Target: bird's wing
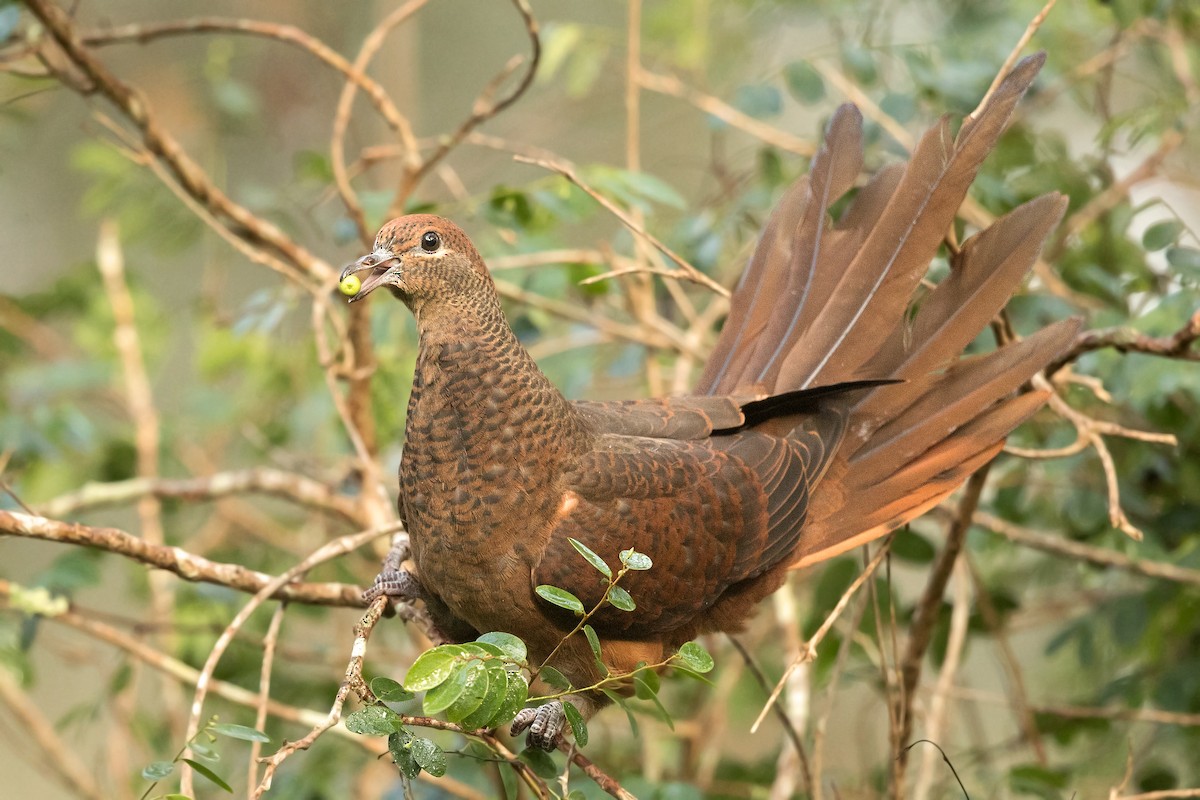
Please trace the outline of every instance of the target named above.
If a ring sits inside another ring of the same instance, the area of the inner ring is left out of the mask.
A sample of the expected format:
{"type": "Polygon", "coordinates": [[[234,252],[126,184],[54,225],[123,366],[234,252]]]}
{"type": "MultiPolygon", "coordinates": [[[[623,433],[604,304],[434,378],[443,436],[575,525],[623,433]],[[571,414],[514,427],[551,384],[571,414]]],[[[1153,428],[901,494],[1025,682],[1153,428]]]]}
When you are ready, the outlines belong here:
{"type": "Polygon", "coordinates": [[[618,435],[669,439],[692,440],[706,439],[715,430],[739,427],[744,421],[740,404],[755,398],[737,398],[725,396],[690,396],[602,402],[579,400],[572,402],[573,407],[584,419],[591,430],[618,435]]]}
{"type": "Polygon", "coordinates": [[[820,432],[798,429],[795,436],[779,437],[746,431],[705,441],[686,441],[606,434],[564,477],[565,492],[557,526],[532,575],[535,584],[549,584],[575,593],[589,609],[601,601],[608,582],[589,568],[567,539],[575,538],[597,553],[616,571],[620,567],[619,552],[631,548],[650,556],[654,567],[648,572],[629,571],[620,581],[639,607],[631,614],[608,608],[590,621],[602,635],[640,638],[684,628],[717,602],[728,587],[761,574],[793,551],[807,508],[810,470],[820,469],[825,451],[820,432]]]}

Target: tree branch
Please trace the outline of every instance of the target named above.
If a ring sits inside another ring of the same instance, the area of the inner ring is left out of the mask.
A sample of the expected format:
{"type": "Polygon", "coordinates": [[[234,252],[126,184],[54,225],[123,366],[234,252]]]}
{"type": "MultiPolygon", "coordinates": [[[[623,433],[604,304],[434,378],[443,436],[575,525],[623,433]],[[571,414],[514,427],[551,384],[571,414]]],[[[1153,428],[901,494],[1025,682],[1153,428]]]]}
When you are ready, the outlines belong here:
{"type": "MultiPolygon", "coordinates": [[[[211,583],[249,593],[256,593],[276,578],[236,564],[216,562],[189,553],[179,548],[151,544],[119,529],[64,522],[21,513],[0,510],[0,536],[9,535],[88,547],[108,551],[156,568],[172,572],[188,581],[211,583]]],[[[337,583],[306,583],[298,582],[283,586],[271,595],[275,599],[302,604],[364,608],[360,587],[337,583]]],[[[399,523],[377,529],[374,533],[381,537],[400,529],[399,523]]]]}

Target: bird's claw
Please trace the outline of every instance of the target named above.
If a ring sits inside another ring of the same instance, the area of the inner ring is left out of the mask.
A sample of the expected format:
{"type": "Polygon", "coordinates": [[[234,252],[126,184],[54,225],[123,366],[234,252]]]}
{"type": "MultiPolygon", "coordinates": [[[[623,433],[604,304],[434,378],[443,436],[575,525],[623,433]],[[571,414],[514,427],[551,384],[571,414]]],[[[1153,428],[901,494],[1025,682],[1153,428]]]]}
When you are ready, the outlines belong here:
{"type": "Polygon", "coordinates": [[[371,587],[364,591],[362,596],[364,601],[369,604],[382,595],[394,601],[408,601],[424,599],[421,585],[415,576],[409,571],[392,569],[385,566],[383,570],[377,575],[371,587]]]}
{"type": "Polygon", "coordinates": [[[546,751],[554,751],[562,741],[566,726],[566,717],[561,701],[556,700],[534,707],[522,709],[513,720],[510,731],[514,737],[528,728],[527,745],[546,751]]]}

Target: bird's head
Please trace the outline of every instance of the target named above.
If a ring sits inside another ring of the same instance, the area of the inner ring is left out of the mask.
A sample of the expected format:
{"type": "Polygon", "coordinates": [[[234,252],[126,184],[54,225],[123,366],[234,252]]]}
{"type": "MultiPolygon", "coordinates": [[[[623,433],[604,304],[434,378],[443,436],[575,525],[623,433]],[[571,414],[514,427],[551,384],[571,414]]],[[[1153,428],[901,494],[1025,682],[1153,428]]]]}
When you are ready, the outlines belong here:
{"type": "Polygon", "coordinates": [[[350,298],[351,302],[360,300],[381,286],[386,286],[400,299],[415,310],[431,300],[449,300],[471,296],[483,289],[490,293],[494,285],[481,258],[468,237],[458,226],[446,219],[433,215],[418,214],[397,218],[384,225],[377,235],[373,251],[346,267],[340,276],[344,287],[348,277],[353,275],[361,281],[360,287],[350,298]]]}

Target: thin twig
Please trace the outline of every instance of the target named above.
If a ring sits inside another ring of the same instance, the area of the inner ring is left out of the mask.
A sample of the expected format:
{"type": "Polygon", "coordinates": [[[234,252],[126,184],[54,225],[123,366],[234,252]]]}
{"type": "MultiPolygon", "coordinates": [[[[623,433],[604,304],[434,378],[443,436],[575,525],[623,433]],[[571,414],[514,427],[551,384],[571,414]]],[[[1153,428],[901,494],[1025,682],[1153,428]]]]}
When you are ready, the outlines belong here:
{"type": "Polygon", "coordinates": [[[147,496],[195,501],[213,500],[232,495],[260,493],[289,500],[300,506],[334,515],[359,528],[365,527],[365,519],[355,498],[339,494],[327,484],[300,474],[264,467],[189,478],[138,478],[108,483],[87,483],[77,490],[36,505],[36,514],[58,520],[80,513],[127,503],[147,496]]]}
{"type": "Polygon", "coordinates": [[[93,46],[104,46],[133,41],[143,44],[167,37],[212,33],[239,34],[270,39],[295,46],[309,53],[338,72],[365,92],[388,125],[406,144],[415,148],[415,138],[409,121],[397,108],[381,85],[363,72],[354,68],[343,56],[319,39],[293,25],[239,18],[196,17],[187,19],[152,23],[142,22],[83,32],[79,35],[83,43],[93,46]]]}
{"type": "Polygon", "coordinates": [[[641,69],[638,75],[638,81],[641,87],[648,90],[682,99],[714,117],[774,147],[806,157],[814,156],[818,148],[812,141],[800,138],[767,124],[744,113],[713,96],[686,85],[674,76],[664,75],[641,69]]]}
{"type": "Polygon", "coordinates": [[[51,722],[45,717],[43,712],[17,684],[11,673],[6,669],[0,668],[0,700],[18,722],[22,733],[21,740],[35,745],[43,756],[39,761],[46,772],[70,788],[72,793],[94,800],[105,800],[109,795],[101,790],[88,768],[79,759],[77,748],[60,737],[51,722]]]}
{"type": "MultiPolygon", "coordinates": [[[[982,576],[968,553],[965,559],[969,573],[975,587],[976,603],[984,623],[993,637],[1010,683],[1009,692],[1012,698],[1011,706],[1017,723],[1031,746],[1038,764],[1045,767],[1048,763],[1047,749],[1030,706],[1028,691],[1021,664],[1011,644],[1001,616],[997,610],[982,576]]],[[[979,515],[977,511],[976,523],[979,515]]]]}
{"type": "MultiPolygon", "coordinates": [[[[971,611],[970,576],[966,559],[961,557],[955,561],[951,590],[953,598],[948,636],[945,653],[928,706],[924,721],[924,737],[933,743],[943,738],[947,725],[947,720],[951,706],[950,690],[954,685],[961,663],[966,644],[971,611]]],[[[924,800],[927,796],[934,779],[935,762],[932,751],[927,750],[922,756],[912,794],[913,800],[924,800]]]]}
{"type": "MultiPolygon", "coordinates": [[[[945,543],[926,580],[926,585],[912,615],[906,647],[900,663],[901,687],[901,705],[897,714],[900,726],[899,742],[903,748],[911,737],[913,714],[912,705],[920,679],[924,656],[928,649],[940,611],[947,584],[961,553],[969,529],[978,506],[990,467],[990,462],[974,472],[967,482],[962,494],[956,516],[947,530],[945,543]]],[[[901,750],[894,766],[893,789],[897,797],[902,796],[908,749],[901,750]]]]}
{"type": "Polygon", "coordinates": [[[810,662],[815,659],[818,647],[847,606],[854,595],[873,574],[890,550],[892,537],[888,536],[883,542],[874,556],[864,569],[844,592],[818,629],[805,645],[803,651],[789,666],[773,689],[767,701],[751,728],[752,733],[757,730],[770,707],[774,705],[790,674],[802,662],[810,662]]]}
{"type": "MultiPolygon", "coordinates": [[[[811,787],[815,781],[810,767],[803,741],[792,720],[783,706],[775,701],[778,696],[779,688],[785,681],[788,675],[781,679],[774,689],[770,689],[770,683],[749,652],[738,639],[730,635],[729,640],[738,651],[750,672],[765,692],[769,690],[770,696],[759,718],[750,729],[752,733],[756,731],[763,719],[763,715],[768,709],[772,710],[778,719],[792,744],[800,763],[805,785],[811,787]]],[[[787,673],[794,672],[803,659],[797,658],[789,665],[787,673]]]]}
{"type": "MultiPolygon", "coordinates": [[[[350,183],[346,167],[345,140],[355,97],[360,86],[360,82],[348,78],[339,96],[335,112],[330,142],[330,163],[336,189],[365,246],[369,246],[373,237],[367,226],[364,209],[350,183]]],[[[424,6],[429,0],[410,0],[403,5],[395,9],[373,27],[365,39],[346,76],[362,75],[373,58],[382,47],[388,35],[424,6]]],[[[409,129],[407,136],[402,135],[400,144],[403,150],[405,160],[410,163],[418,158],[415,138],[409,129]]]]}
{"type": "Polygon", "coordinates": [[[166,165],[174,179],[237,235],[274,252],[295,269],[319,280],[332,279],[334,269],[298,244],[276,226],[236,203],[217,186],[164,127],[141,92],[117,78],[84,44],[70,16],[50,0],[26,0],[26,6],[41,22],[73,66],[83,73],[99,92],[112,102],[139,131],[145,147],[166,165]]]}
{"type": "Polygon", "coordinates": [[[1022,52],[1034,36],[1056,4],[1057,0],[1048,0],[1039,13],[1032,19],[995,76],[992,83],[975,109],[967,118],[976,118],[1010,72],[1022,52]]]}
{"type": "MultiPolygon", "coordinates": [[[[341,718],[342,708],[350,690],[358,683],[362,682],[361,674],[368,640],[376,624],[383,615],[389,604],[388,598],[382,596],[375,599],[355,627],[355,636],[350,658],[345,671],[345,676],[336,694],[330,710],[304,737],[293,742],[286,742],[271,756],[264,759],[265,767],[262,779],[250,796],[256,800],[271,787],[275,773],[283,762],[294,753],[307,749],[325,732],[336,725],[341,718]]],[[[294,570],[299,574],[301,564],[294,570]]],[[[197,697],[201,697],[198,683],[197,697]]],[[[308,560],[314,561],[316,554],[308,560]]],[[[215,660],[210,656],[210,663],[215,660]]]]}
{"type": "MultiPolygon", "coordinates": [[[[189,742],[198,734],[202,719],[203,706],[208,690],[208,685],[225,651],[250,616],[280,588],[306,573],[320,564],[351,552],[378,537],[378,533],[373,530],[341,537],[322,546],[302,561],[270,581],[251,598],[227,625],[212,647],[197,682],[194,693],[186,738],[189,742]]],[[[190,796],[193,792],[191,766],[184,763],[181,768],[181,792],[190,796]]]]}
{"type": "Polygon", "coordinates": [[[637,798],[621,786],[620,783],[606,773],[576,749],[571,749],[570,761],[583,770],[586,775],[600,788],[611,796],[623,800],[637,800],[637,798]]]}
{"type": "MultiPolygon", "coordinates": [[[[273,614],[263,641],[263,651],[258,694],[259,701],[256,710],[254,727],[258,730],[263,731],[267,720],[273,667],[279,634],[287,608],[287,603],[279,603],[273,614]]],[[[252,742],[247,762],[248,767],[247,786],[254,786],[258,781],[258,762],[262,743],[257,740],[252,742]]]]}
{"type": "Polygon", "coordinates": [[[513,157],[515,161],[540,167],[559,174],[586,193],[612,214],[634,233],[652,245],[669,259],[678,265],[679,269],[672,272],[671,277],[690,281],[704,286],[722,297],[729,298],[730,291],[714,281],[708,276],[698,270],[634,220],[623,210],[607,198],[592,188],[578,176],[573,166],[567,162],[530,158],[518,155],[513,157]]]}
{"type": "MultiPolygon", "coordinates": [[[[1200,587],[1200,570],[1149,560],[1133,558],[1117,551],[1098,547],[1063,538],[1060,534],[1047,533],[1020,526],[983,511],[978,511],[975,516],[974,523],[1018,544],[1062,557],[1080,561],[1102,568],[1118,569],[1151,578],[1200,587]]],[[[934,513],[941,515],[945,512],[937,508],[934,513]]]]}
{"type": "Polygon", "coordinates": [[[538,23],[526,0],[510,0],[521,18],[530,43],[531,51],[525,71],[512,91],[500,100],[494,99],[494,95],[500,84],[510,76],[523,59],[511,61],[497,77],[475,100],[470,116],[465,120],[449,135],[441,138],[436,149],[413,168],[405,171],[387,212],[386,217],[398,216],[422,179],[447,157],[466,137],[480,125],[499,114],[522,97],[533,83],[542,54],[542,49],[538,23]]]}

